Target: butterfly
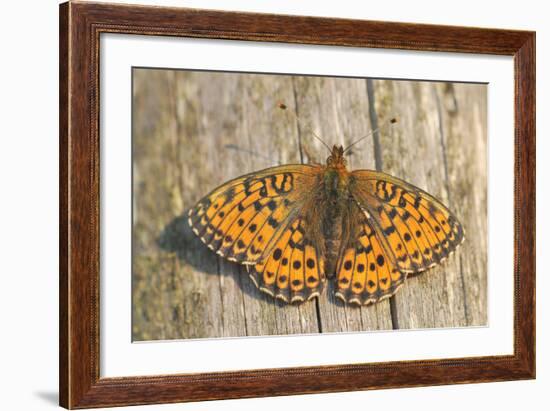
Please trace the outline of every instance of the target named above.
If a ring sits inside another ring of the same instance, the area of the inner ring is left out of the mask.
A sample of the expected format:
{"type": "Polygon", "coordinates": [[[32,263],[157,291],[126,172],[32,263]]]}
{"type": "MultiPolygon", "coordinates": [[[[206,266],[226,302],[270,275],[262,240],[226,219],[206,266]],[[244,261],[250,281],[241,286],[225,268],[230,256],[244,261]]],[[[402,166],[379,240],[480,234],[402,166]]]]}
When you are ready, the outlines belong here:
{"type": "Polygon", "coordinates": [[[347,170],[344,147],[334,145],[325,165],[315,164],[292,164],[273,167],[238,177],[213,190],[188,211],[188,222],[193,231],[207,247],[226,259],[246,266],[251,279],[260,290],[287,303],[303,302],[320,295],[329,277],[335,279],[334,295],[346,303],[365,305],[378,302],[395,294],[409,275],[417,274],[444,262],[464,240],[464,228],[444,204],[423,190],[386,173],[370,170],[347,170]]]}

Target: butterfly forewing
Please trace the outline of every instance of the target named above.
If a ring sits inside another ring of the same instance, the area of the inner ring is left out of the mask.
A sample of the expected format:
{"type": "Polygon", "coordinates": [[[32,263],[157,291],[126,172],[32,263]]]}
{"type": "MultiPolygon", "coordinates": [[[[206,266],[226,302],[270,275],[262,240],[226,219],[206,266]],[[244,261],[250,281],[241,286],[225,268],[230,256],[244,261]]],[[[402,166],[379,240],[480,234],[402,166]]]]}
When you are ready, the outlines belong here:
{"type": "Polygon", "coordinates": [[[290,219],[296,216],[318,181],[319,167],[304,165],[288,165],[271,168],[231,180],[213,191],[188,212],[188,221],[193,230],[209,248],[231,261],[253,264],[262,258],[284,232],[284,228],[290,224],[290,219]]]}
{"type": "Polygon", "coordinates": [[[366,213],[374,229],[385,242],[389,253],[393,258],[398,269],[406,273],[417,273],[432,267],[446,259],[460,244],[464,238],[464,230],[458,221],[442,203],[424,191],[404,181],[383,173],[367,170],[353,171],[350,190],[354,198],[366,213]]]}

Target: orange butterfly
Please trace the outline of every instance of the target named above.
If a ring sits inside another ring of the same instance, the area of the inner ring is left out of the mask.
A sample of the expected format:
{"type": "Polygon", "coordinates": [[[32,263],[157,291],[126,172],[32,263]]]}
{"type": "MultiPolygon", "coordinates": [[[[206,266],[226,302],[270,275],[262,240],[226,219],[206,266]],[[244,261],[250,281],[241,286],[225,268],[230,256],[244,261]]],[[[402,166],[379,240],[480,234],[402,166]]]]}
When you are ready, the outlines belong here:
{"type": "Polygon", "coordinates": [[[370,170],[347,171],[343,147],[334,145],[325,166],[298,164],[278,166],[245,175],[232,180],[215,189],[189,211],[188,221],[194,233],[212,250],[226,259],[246,265],[252,280],[261,291],[286,302],[301,302],[320,295],[328,277],[336,276],[335,295],[345,302],[366,305],[392,296],[404,282],[408,275],[421,272],[443,262],[464,240],[464,231],[460,223],[442,203],[424,191],[402,180],[384,173],[370,170]]]}

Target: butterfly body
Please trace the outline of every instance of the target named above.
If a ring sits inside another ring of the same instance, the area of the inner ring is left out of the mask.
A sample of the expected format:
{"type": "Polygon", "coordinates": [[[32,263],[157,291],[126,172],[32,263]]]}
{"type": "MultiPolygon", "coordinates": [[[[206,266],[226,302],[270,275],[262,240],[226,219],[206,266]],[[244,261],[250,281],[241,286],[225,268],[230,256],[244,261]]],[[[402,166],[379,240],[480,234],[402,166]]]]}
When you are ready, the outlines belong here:
{"type": "Polygon", "coordinates": [[[221,256],[246,266],[251,278],[259,289],[285,302],[301,302],[320,295],[328,277],[336,276],[335,295],[346,302],[358,304],[371,304],[393,295],[411,273],[421,272],[444,261],[464,239],[464,231],[459,222],[441,202],[415,186],[387,174],[369,170],[347,170],[343,147],[334,145],[325,166],[299,164],[274,167],[234,179],[214,190],[189,211],[189,223],[196,235],[211,249],[221,256]]]}
{"type": "Polygon", "coordinates": [[[319,198],[317,204],[327,204],[322,220],[327,264],[326,269],[327,277],[332,277],[335,272],[337,259],[340,249],[342,233],[342,222],[343,212],[350,198],[349,185],[350,173],[347,169],[342,146],[333,146],[331,156],[328,157],[326,167],[323,168],[322,175],[322,187],[319,191],[324,194],[324,198],[319,198]]]}

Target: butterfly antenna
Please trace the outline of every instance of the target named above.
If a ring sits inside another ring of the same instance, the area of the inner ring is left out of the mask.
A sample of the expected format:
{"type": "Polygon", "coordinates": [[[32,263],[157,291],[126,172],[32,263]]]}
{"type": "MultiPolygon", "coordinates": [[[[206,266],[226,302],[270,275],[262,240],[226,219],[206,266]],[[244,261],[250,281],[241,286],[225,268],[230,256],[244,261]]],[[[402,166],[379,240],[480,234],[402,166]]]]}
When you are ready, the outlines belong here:
{"type": "MultiPolygon", "coordinates": [[[[332,150],[329,145],[322,140],[314,131],[309,125],[305,125],[301,122],[299,118],[295,113],[288,111],[296,120],[301,126],[305,126],[305,128],[309,130],[313,136],[317,139],[331,152],[332,150]]],[[[287,107],[285,104],[279,102],[278,107],[281,109],[286,111],[287,107]]]]}
{"type": "MultiPolygon", "coordinates": [[[[234,144],[228,144],[224,145],[224,148],[229,149],[250,154],[270,163],[271,165],[272,161],[272,157],[266,156],[259,153],[255,151],[244,148],[234,144]]],[[[280,165],[280,161],[278,164],[280,165]]]]}
{"type": "Polygon", "coordinates": [[[397,122],[397,118],[392,118],[381,126],[371,131],[366,135],[358,139],[345,148],[344,153],[345,153],[355,145],[365,139],[378,132],[382,129],[387,126],[391,126],[397,122]]]}

